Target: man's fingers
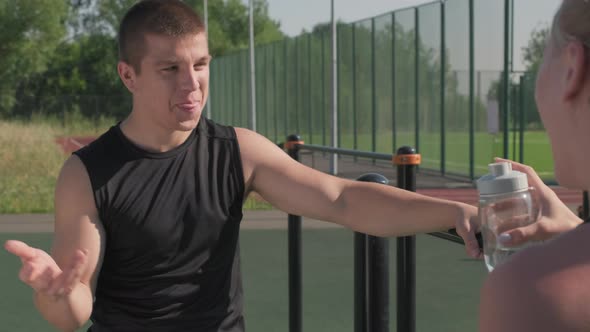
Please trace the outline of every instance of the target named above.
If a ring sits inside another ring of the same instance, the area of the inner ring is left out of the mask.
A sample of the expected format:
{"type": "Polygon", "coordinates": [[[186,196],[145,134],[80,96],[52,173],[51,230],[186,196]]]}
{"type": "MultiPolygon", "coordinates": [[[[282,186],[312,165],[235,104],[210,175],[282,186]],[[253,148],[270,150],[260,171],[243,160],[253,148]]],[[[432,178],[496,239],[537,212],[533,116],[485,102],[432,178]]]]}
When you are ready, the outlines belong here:
{"type": "Polygon", "coordinates": [[[87,263],[87,250],[77,250],[71,262],[70,266],[64,269],[62,274],[57,282],[51,288],[50,292],[57,296],[61,296],[70,293],[81,278],[87,263]]]}
{"type": "Polygon", "coordinates": [[[19,257],[23,260],[29,260],[37,257],[38,253],[37,249],[33,248],[29,246],[25,243],[20,241],[14,240],[7,240],[4,246],[7,251],[19,257]]]}
{"type": "Polygon", "coordinates": [[[463,229],[457,229],[457,234],[462,237],[465,244],[465,248],[466,252],[470,257],[475,258],[482,258],[482,253],[480,247],[474,232],[463,229]]]}

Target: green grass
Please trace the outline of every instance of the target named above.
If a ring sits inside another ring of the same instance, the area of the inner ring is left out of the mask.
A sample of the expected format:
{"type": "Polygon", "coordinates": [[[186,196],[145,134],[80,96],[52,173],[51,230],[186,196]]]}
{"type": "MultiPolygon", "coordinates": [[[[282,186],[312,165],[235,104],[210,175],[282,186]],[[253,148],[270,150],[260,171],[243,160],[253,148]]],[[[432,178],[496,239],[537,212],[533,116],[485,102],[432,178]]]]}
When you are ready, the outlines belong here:
{"type": "MultiPolygon", "coordinates": [[[[53,211],[54,188],[60,168],[67,157],[55,142],[56,137],[75,135],[86,136],[96,136],[107,130],[115,122],[104,119],[98,122],[81,119],[73,115],[67,118],[66,127],[64,127],[61,119],[53,118],[35,118],[31,121],[0,121],[0,146],[2,158],[0,158],[0,208],[0,214],[17,213],[48,213],[53,211]]],[[[249,197],[243,207],[248,210],[266,210],[273,207],[258,197],[249,197]]]]}
{"type": "MultiPolygon", "coordinates": [[[[416,286],[417,332],[464,332],[477,330],[477,313],[479,298],[479,289],[486,274],[483,262],[467,259],[462,246],[425,235],[417,236],[416,255],[416,286]]],[[[304,229],[302,235],[303,257],[302,261],[303,281],[303,330],[316,332],[353,331],[353,233],[343,229],[304,229]]],[[[287,232],[283,230],[249,230],[241,230],[240,241],[243,277],[245,316],[248,331],[288,331],[288,289],[287,232]]],[[[0,282],[3,286],[0,304],[0,330],[14,332],[53,331],[33,307],[30,289],[19,281],[17,275],[20,264],[19,260],[2,250],[0,254],[0,282]]],[[[390,239],[390,313],[391,331],[395,331],[396,291],[395,264],[396,260],[395,239],[390,239]]],[[[14,238],[23,240],[34,246],[47,249],[51,238],[51,234],[0,234],[0,242],[14,238]]]]}

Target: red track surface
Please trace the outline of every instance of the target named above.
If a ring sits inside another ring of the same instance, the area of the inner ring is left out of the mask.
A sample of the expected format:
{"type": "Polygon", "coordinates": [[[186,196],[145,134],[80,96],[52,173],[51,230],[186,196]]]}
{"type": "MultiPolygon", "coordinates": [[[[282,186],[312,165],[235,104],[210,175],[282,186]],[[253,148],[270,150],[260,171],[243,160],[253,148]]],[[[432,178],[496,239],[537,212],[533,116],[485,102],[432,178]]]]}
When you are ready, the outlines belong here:
{"type": "Polygon", "coordinates": [[[72,136],[70,137],[60,137],[56,138],[56,142],[62,149],[68,155],[86,145],[92,142],[96,137],[84,136],[72,136]]]}

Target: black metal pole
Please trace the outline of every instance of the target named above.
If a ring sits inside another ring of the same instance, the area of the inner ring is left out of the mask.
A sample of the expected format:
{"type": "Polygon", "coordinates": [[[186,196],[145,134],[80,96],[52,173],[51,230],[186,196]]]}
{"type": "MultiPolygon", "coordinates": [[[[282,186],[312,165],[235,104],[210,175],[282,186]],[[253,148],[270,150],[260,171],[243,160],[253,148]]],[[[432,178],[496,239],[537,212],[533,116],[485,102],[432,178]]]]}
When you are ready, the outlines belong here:
{"type": "MultiPolygon", "coordinates": [[[[416,307],[415,300],[415,290],[416,286],[415,281],[415,236],[402,237],[397,239],[397,331],[404,332],[415,332],[416,307]]],[[[405,146],[398,149],[393,163],[397,166],[397,187],[403,189],[416,192],[416,169],[420,162],[421,158],[414,148],[405,146]]]]}
{"type": "MultiPolygon", "coordinates": [[[[354,264],[355,270],[355,291],[354,296],[355,304],[355,332],[385,332],[389,331],[389,250],[388,239],[379,237],[371,236],[357,232],[355,235],[355,260],[354,264]]],[[[389,180],[382,175],[374,173],[367,173],[359,177],[356,181],[369,182],[383,184],[388,184],[389,180]]]]}
{"type": "MultiPolygon", "coordinates": [[[[302,261],[301,238],[301,216],[288,215],[288,256],[289,278],[289,332],[302,332],[302,261]]],[[[285,147],[289,155],[295,160],[299,162],[299,145],[304,143],[301,139],[299,135],[289,135],[285,147]]]]}
{"type": "Polygon", "coordinates": [[[354,237],[354,332],[367,332],[367,294],[366,290],[367,280],[366,275],[367,265],[366,261],[367,253],[367,235],[362,233],[355,232],[354,237]]]}

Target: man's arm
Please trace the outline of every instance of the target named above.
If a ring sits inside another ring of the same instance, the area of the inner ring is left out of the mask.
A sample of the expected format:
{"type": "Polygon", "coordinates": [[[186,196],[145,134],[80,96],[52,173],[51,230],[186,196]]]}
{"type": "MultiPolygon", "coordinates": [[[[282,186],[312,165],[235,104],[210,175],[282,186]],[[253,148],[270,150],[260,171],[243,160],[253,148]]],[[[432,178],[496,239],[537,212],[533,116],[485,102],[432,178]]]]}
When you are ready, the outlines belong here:
{"type": "Polygon", "coordinates": [[[296,162],[280,149],[265,138],[251,131],[238,128],[237,130],[247,188],[258,193],[273,205],[282,210],[289,213],[337,223],[357,231],[378,236],[396,236],[444,230],[456,227],[461,236],[468,239],[470,254],[474,256],[480,255],[470,219],[474,221],[478,210],[470,205],[438,199],[417,194],[389,186],[343,179],[323,173],[296,162]]]}
{"type": "MultiPolygon", "coordinates": [[[[59,329],[65,331],[72,331],[80,327],[88,321],[92,310],[94,289],[101,264],[104,245],[104,234],[97,213],[89,178],[84,166],[77,156],[72,156],[66,162],[61,171],[56,185],[55,196],[55,222],[54,237],[51,254],[47,259],[53,259],[60,269],[53,269],[53,273],[56,277],[49,283],[51,289],[35,289],[34,301],[38,309],[44,318],[59,329]],[[85,254],[85,263],[72,274],[62,273],[58,270],[67,271],[80,259],[73,259],[77,255],[82,257],[80,250],[85,254]],[[67,289],[54,289],[65,286],[67,289]]],[[[34,284],[34,279],[38,277],[34,273],[28,276],[21,271],[21,276],[34,284]]],[[[38,249],[28,247],[39,252],[38,256],[47,255],[38,249]]]]}
{"type": "Polygon", "coordinates": [[[573,332],[590,331],[590,309],[588,305],[590,297],[590,240],[590,225],[584,225],[545,244],[524,250],[514,255],[510,261],[500,266],[491,273],[481,290],[479,332],[494,332],[498,331],[509,332],[533,331],[538,332],[573,332]]]}

